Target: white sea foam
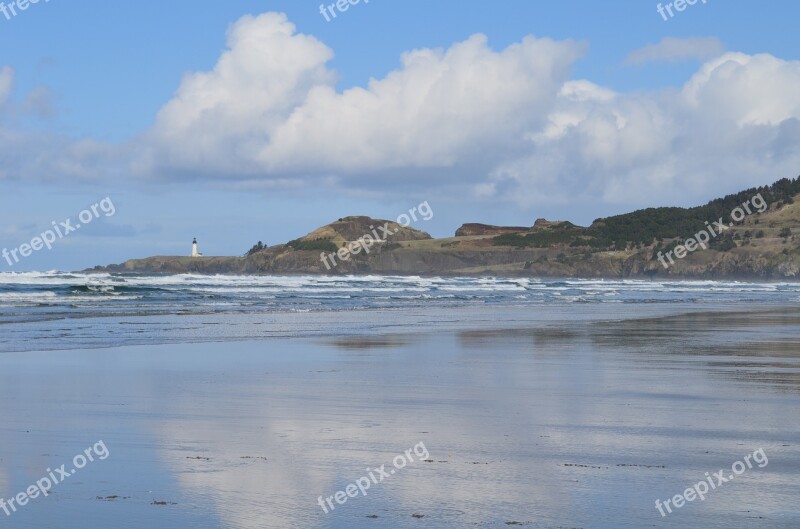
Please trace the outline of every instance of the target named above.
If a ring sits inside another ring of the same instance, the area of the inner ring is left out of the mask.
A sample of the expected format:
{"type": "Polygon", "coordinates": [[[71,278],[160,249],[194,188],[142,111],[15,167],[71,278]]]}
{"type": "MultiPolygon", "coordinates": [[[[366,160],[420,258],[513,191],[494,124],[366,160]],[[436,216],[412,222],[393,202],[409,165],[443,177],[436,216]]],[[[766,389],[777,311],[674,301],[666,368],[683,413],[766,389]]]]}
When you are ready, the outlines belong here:
{"type": "Polygon", "coordinates": [[[295,309],[304,305],[318,306],[321,299],[326,308],[367,308],[371,305],[385,304],[387,299],[401,303],[484,301],[518,303],[549,301],[553,303],[650,302],[700,302],[707,299],[770,299],[777,295],[789,301],[800,295],[800,283],[764,283],[700,280],[687,281],[626,279],[622,280],[596,279],[485,278],[455,278],[408,276],[261,276],[185,274],[169,276],[128,276],[50,271],[46,272],[0,272],[0,301],[4,306],[41,304],[92,305],[101,302],[107,307],[135,300],[137,309],[161,310],[165,306],[181,307],[191,312],[193,302],[212,297],[225,298],[226,304],[212,304],[218,307],[234,306],[251,307],[261,305],[272,310],[277,306],[295,309]]]}

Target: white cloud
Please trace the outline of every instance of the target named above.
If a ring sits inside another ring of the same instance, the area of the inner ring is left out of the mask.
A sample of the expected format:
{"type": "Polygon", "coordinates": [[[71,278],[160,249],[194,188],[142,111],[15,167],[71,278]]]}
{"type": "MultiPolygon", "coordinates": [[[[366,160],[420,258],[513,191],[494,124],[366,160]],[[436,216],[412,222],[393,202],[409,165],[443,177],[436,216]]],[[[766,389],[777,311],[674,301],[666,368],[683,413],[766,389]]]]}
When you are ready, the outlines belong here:
{"type": "Polygon", "coordinates": [[[76,140],[62,136],[44,133],[28,133],[0,127],[0,181],[7,180],[75,184],[87,182],[95,182],[107,178],[119,177],[128,158],[128,149],[90,140],[76,140]]]}
{"type": "MultiPolygon", "coordinates": [[[[240,20],[230,29],[228,47],[212,71],[187,75],[173,100],[166,104],[149,136],[151,148],[145,170],[213,178],[224,177],[267,189],[314,183],[351,190],[410,189],[429,192],[462,184],[466,196],[511,200],[526,206],[581,200],[637,205],[686,201],[719,194],[719,173],[725,174],[726,187],[768,182],[798,172],[800,161],[797,141],[800,105],[794,91],[800,80],[800,64],[766,55],[725,54],[703,64],[683,88],[625,95],[585,80],[569,80],[571,67],[585,49],[582,43],[528,37],[502,50],[492,51],[484,35],[475,35],[446,49],[418,49],[403,54],[400,66],[384,77],[342,92],[335,90],[335,74],[326,66],[334,53],[315,38],[298,34],[284,16],[272,13],[240,20]]],[[[668,39],[631,55],[638,61],[715,56],[722,48],[717,39],[668,39]]]]}
{"type": "Polygon", "coordinates": [[[572,91],[564,90],[550,115],[549,122],[540,133],[530,135],[530,149],[526,155],[505,161],[494,170],[489,180],[509,187],[508,197],[529,205],[550,201],[597,197],[607,203],[648,205],[694,202],[700,197],[717,196],[736,189],[800,174],[800,103],[792,87],[800,86],[800,61],[784,61],[768,55],[727,54],[703,65],[681,90],[666,90],[642,94],[618,94],[613,97],[577,98],[568,96],[572,91]]]}
{"type": "Polygon", "coordinates": [[[490,50],[484,35],[476,35],[445,50],[421,49],[403,54],[401,68],[363,88],[354,88],[339,94],[335,89],[335,73],[325,67],[334,53],[313,37],[297,34],[284,15],[271,13],[243,18],[230,29],[227,49],[211,72],[186,75],[174,98],[161,111],[150,135],[148,156],[136,163],[139,171],[174,171],[247,176],[260,175],[267,179],[281,179],[288,175],[313,174],[329,181],[345,174],[379,170],[453,167],[489,148],[501,151],[522,140],[522,132],[542,122],[584,46],[570,41],[562,42],[528,37],[498,53],[490,50]]]}
{"type": "Polygon", "coordinates": [[[766,54],[751,56],[739,53],[729,53],[703,65],[696,75],[686,84],[683,94],[687,103],[695,113],[722,117],[726,124],[742,127],[748,125],[777,125],[788,118],[800,118],[800,98],[797,91],[800,86],[800,62],[787,62],[766,54]]]}
{"type": "Polygon", "coordinates": [[[3,105],[9,99],[14,81],[14,70],[9,66],[3,66],[0,70],[0,105],[3,105]]]}
{"type": "Polygon", "coordinates": [[[52,100],[52,94],[50,89],[45,86],[40,86],[33,89],[25,95],[21,104],[11,98],[15,83],[16,71],[10,66],[3,66],[0,70],[0,109],[4,112],[0,117],[17,117],[27,115],[32,115],[41,118],[48,118],[52,117],[56,114],[56,110],[52,100]]]}
{"type": "Polygon", "coordinates": [[[333,56],[332,51],[313,37],[296,34],[295,28],[283,14],[267,13],[257,17],[247,16],[235,23],[228,32],[228,49],[222,55],[212,71],[194,73],[185,76],[174,98],[161,109],[150,138],[151,144],[158,147],[150,154],[153,158],[150,163],[166,167],[249,172],[261,169],[255,162],[260,151],[276,128],[287,121],[292,111],[303,102],[310,90],[333,85],[336,76],[324,66],[333,56]]]}
{"type": "Polygon", "coordinates": [[[719,39],[711,37],[704,38],[700,37],[681,38],[667,37],[656,44],[651,44],[630,53],[624,61],[628,64],[642,64],[652,62],[672,62],[688,60],[696,60],[703,61],[718,56],[724,52],[724,46],[719,39]]]}
{"type": "MultiPolygon", "coordinates": [[[[584,52],[585,44],[530,37],[499,51],[491,49],[484,35],[475,35],[446,49],[418,49],[404,53],[396,70],[363,86],[337,91],[335,72],[328,66],[334,52],[315,37],[299,34],[283,14],[269,13],[242,18],[229,29],[228,46],[211,71],[186,74],[172,99],[159,112],[153,127],[130,145],[115,147],[100,143],[22,134],[0,127],[0,179],[22,176],[89,179],[132,167],[136,173],[150,178],[224,180],[224,188],[301,192],[314,185],[338,191],[435,196],[438,191],[452,199],[465,198],[514,202],[526,207],[565,204],[580,205],[619,204],[621,209],[648,205],[696,203],[741,188],[800,173],[800,101],[795,94],[800,82],[800,63],[771,56],[728,53],[706,61],[682,87],[635,93],[618,92],[585,79],[571,79],[571,68],[584,52]]],[[[686,56],[663,49],[650,57],[686,56]]],[[[14,78],[3,68],[0,79],[14,78]]],[[[714,50],[713,43],[696,49],[714,50]]]]}
{"type": "Polygon", "coordinates": [[[52,92],[47,86],[39,86],[28,93],[23,103],[22,107],[24,111],[43,119],[48,119],[55,116],[57,112],[54,104],[52,100],[52,92]]]}
{"type": "Polygon", "coordinates": [[[569,73],[571,64],[581,53],[583,46],[572,42],[558,42],[530,37],[498,53],[489,49],[485,35],[476,35],[445,50],[422,49],[407,53],[402,57],[402,67],[380,80],[372,80],[368,87],[351,89],[339,94],[328,86],[313,90],[306,100],[276,132],[260,155],[269,170],[286,170],[296,167],[301,159],[303,168],[359,172],[399,168],[447,168],[462,164],[487,150],[504,150],[518,143],[525,131],[542,123],[569,73]]]}

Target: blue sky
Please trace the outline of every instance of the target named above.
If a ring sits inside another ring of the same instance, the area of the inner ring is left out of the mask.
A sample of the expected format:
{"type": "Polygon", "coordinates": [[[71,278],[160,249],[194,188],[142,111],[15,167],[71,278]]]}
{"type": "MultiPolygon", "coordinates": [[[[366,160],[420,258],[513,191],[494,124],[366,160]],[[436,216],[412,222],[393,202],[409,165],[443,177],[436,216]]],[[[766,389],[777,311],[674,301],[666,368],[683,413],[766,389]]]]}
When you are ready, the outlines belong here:
{"type": "Polygon", "coordinates": [[[0,238],[0,247],[12,248],[106,196],[113,198],[117,213],[10,267],[0,260],[0,271],[75,269],[137,257],[186,253],[195,235],[208,255],[241,254],[257,241],[285,242],[348,213],[393,218],[426,199],[433,206],[435,218],[418,227],[438,236],[449,235],[463,222],[529,225],[538,217],[569,219],[586,225],[599,216],[655,205],[693,205],[740,188],[800,174],[798,78],[797,3],[787,1],[701,0],[665,22],[652,1],[597,2],[374,0],[356,5],[327,23],[316,1],[143,2],[86,0],[43,0],[8,20],[0,14],[0,238]],[[233,68],[219,67],[227,49],[233,68]]]}

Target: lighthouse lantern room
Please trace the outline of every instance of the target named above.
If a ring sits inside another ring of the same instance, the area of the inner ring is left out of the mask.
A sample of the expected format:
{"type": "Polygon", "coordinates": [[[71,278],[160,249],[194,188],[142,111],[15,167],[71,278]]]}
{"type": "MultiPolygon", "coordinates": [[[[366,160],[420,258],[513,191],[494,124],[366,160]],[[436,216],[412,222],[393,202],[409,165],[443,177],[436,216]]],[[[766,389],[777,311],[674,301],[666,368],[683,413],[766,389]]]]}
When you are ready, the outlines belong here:
{"type": "Polygon", "coordinates": [[[199,257],[203,255],[203,254],[198,251],[198,246],[197,239],[195,238],[193,239],[192,248],[192,252],[191,256],[194,257],[199,257]]]}

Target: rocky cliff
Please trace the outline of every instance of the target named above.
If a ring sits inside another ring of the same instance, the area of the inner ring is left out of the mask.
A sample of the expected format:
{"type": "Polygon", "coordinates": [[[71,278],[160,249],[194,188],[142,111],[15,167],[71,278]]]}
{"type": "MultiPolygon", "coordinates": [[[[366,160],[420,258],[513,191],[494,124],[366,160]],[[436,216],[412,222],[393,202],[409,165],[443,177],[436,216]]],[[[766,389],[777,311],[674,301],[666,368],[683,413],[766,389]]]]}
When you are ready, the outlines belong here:
{"type": "Polygon", "coordinates": [[[468,223],[462,225],[455,233],[455,237],[478,236],[493,236],[511,233],[515,233],[528,231],[531,228],[523,227],[508,227],[489,225],[477,223],[468,223]]]}
{"type": "MultiPolygon", "coordinates": [[[[357,274],[484,275],[607,278],[691,278],[783,280],[800,278],[800,204],[785,189],[780,198],[740,220],[733,221],[705,247],[686,252],[678,251],[703,223],[699,219],[716,220],[708,212],[722,211],[741,197],[693,209],[667,208],[644,210],[627,215],[598,220],[586,229],[567,222],[538,219],[532,228],[494,226],[474,223],[463,225],[453,238],[434,239],[427,233],[384,220],[361,216],[345,217],[288,243],[251,251],[245,257],[152,257],[94,269],[89,271],[154,274],[200,273],[207,274],[357,274]],[[365,251],[354,253],[345,252],[333,265],[324,263],[320,256],[340,252],[368,234],[378,242],[365,251]],[[677,222],[676,227],[667,227],[686,236],[663,237],[665,222],[677,222]],[[618,233],[628,233],[631,238],[626,240],[618,233]],[[671,263],[663,257],[670,251],[671,263]],[[649,237],[650,232],[663,234],[649,237]]],[[[790,182],[789,191],[800,185],[799,180],[790,182]]]]}

